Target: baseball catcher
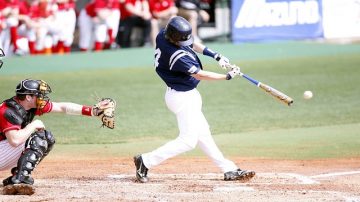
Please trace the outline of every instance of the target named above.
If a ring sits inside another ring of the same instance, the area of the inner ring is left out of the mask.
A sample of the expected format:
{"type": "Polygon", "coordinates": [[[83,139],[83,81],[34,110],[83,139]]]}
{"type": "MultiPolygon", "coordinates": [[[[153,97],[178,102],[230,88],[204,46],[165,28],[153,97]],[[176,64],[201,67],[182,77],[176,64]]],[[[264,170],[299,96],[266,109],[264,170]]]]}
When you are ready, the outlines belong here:
{"type": "Polygon", "coordinates": [[[51,102],[48,96],[51,92],[51,88],[44,80],[24,79],[16,87],[16,95],[4,101],[0,104],[0,171],[6,170],[11,168],[11,176],[3,180],[4,189],[2,194],[15,194],[30,195],[34,193],[34,180],[31,175],[36,166],[47,156],[52,149],[55,143],[55,136],[48,130],[46,130],[44,123],[40,120],[35,118],[35,116],[40,116],[44,114],[56,112],[71,115],[98,116],[104,125],[110,128],[114,128],[114,112],[116,104],[114,100],[109,98],[101,99],[98,103],[93,106],[89,106],[81,105],[69,102],[51,102]]]}

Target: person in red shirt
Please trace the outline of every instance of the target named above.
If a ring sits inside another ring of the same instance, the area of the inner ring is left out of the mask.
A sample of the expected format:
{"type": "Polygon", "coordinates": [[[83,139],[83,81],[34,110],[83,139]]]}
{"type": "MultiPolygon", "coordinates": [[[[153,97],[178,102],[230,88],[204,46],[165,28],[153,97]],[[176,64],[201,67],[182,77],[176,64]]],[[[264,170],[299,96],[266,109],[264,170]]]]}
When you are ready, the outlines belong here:
{"type": "Polygon", "coordinates": [[[63,53],[70,53],[71,51],[71,46],[73,42],[74,38],[74,34],[76,25],[76,23],[75,0],[56,0],[57,10],[55,14],[56,20],[56,25],[59,26],[60,30],[57,38],[54,39],[55,43],[53,48],[53,52],[62,54],[63,53]]]}
{"type": "Polygon", "coordinates": [[[108,4],[110,8],[110,14],[108,18],[106,19],[107,33],[107,38],[104,45],[104,49],[110,49],[116,47],[115,39],[117,34],[120,21],[120,1],[118,0],[107,0],[108,4]]]}
{"type": "Polygon", "coordinates": [[[7,46],[1,48],[4,48],[6,54],[10,52],[16,53],[18,51],[18,47],[16,42],[18,38],[17,31],[17,27],[19,23],[17,18],[19,13],[19,4],[18,0],[0,0],[0,31],[3,33],[7,32],[10,34],[3,34],[1,37],[0,41],[2,41],[2,43],[11,45],[11,47],[5,47],[7,46]]]}
{"type": "Polygon", "coordinates": [[[156,37],[159,32],[159,30],[165,27],[169,20],[173,17],[177,15],[178,10],[176,6],[175,5],[174,0],[149,0],[149,8],[151,13],[153,17],[151,23],[152,24],[151,31],[151,35],[152,43],[155,44],[156,37]]]}
{"type": "Polygon", "coordinates": [[[113,7],[116,1],[112,0],[93,0],[84,7],[81,11],[79,17],[79,34],[80,32],[79,46],[81,51],[86,51],[90,49],[92,44],[92,40],[94,40],[94,51],[101,51],[104,47],[104,43],[105,43],[108,31],[108,26],[107,22],[109,18],[111,18],[113,7]]]}
{"type": "Polygon", "coordinates": [[[34,193],[32,185],[34,181],[30,174],[39,163],[51,150],[55,143],[55,139],[51,132],[45,128],[44,123],[39,119],[35,119],[36,116],[41,116],[48,113],[63,113],[72,115],[98,116],[103,112],[95,107],[81,105],[69,102],[50,102],[48,95],[51,91],[50,87],[44,80],[24,79],[16,87],[16,95],[13,97],[4,101],[0,105],[0,171],[6,170],[11,168],[11,176],[3,180],[4,190],[14,194],[26,194],[30,195],[34,193]]]}
{"type": "Polygon", "coordinates": [[[36,45],[38,37],[38,33],[42,25],[41,26],[40,19],[40,13],[39,0],[24,0],[26,1],[21,1],[19,4],[19,15],[18,19],[20,24],[18,30],[19,30],[19,34],[26,37],[28,41],[29,53],[31,54],[35,54],[37,53],[36,49],[36,45]]]}
{"type": "Polygon", "coordinates": [[[142,29],[142,35],[140,43],[139,41],[139,46],[144,46],[148,41],[150,44],[151,21],[152,17],[149,9],[149,5],[147,0],[120,0],[120,8],[121,18],[119,28],[116,39],[117,44],[122,48],[126,48],[134,46],[131,42],[131,37],[134,27],[138,27],[142,29]]]}

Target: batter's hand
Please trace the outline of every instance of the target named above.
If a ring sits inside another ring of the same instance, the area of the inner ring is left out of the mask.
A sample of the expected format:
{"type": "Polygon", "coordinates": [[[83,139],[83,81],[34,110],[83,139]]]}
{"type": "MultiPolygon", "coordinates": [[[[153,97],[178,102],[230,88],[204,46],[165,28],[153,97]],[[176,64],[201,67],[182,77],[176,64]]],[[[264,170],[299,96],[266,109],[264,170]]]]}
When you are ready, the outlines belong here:
{"type": "Polygon", "coordinates": [[[238,75],[240,75],[240,71],[241,72],[239,67],[235,66],[231,67],[231,70],[227,73],[226,78],[226,80],[230,80],[231,79],[238,75]]]}
{"type": "Polygon", "coordinates": [[[222,69],[226,69],[229,65],[230,67],[230,62],[228,58],[219,54],[218,55],[215,59],[218,61],[219,65],[222,69]]]}

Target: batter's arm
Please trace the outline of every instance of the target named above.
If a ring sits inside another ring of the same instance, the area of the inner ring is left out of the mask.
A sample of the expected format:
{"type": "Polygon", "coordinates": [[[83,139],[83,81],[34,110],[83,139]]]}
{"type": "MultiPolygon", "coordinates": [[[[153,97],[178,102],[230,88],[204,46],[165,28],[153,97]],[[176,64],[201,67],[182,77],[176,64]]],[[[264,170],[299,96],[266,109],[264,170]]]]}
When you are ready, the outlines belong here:
{"type": "Polygon", "coordinates": [[[200,70],[198,73],[194,74],[192,74],[193,77],[199,80],[226,80],[227,76],[227,75],[208,71],[200,70]]]}
{"type": "Polygon", "coordinates": [[[198,42],[194,42],[193,45],[193,50],[198,53],[208,56],[218,61],[219,65],[222,69],[226,69],[229,65],[230,67],[230,63],[228,58],[210,49],[204,45],[198,42]]]}
{"type": "Polygon", "coordinates": [[[198,53],[203,54],[203,52],[206,47],[206,46],[199,42],[194,42],[193,45],[193,50],[198,53]]]}

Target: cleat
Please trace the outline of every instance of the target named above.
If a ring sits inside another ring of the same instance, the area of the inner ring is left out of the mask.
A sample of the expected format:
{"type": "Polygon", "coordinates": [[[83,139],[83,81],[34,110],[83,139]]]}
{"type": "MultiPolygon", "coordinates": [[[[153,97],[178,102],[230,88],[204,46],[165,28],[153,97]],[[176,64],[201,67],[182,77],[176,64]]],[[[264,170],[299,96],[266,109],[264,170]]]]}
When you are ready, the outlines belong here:
{"type": "Polygon", "coordinates": [[[224,173],[224,180],[227,181],[233,181],[238,180],[242,182],[246,182],[248,181],[255,176],[256,173],[254,171],[250,171],[238,169],[234,171],[231,171],[224,173]]]}
{"type": "Polygon", "coordinates": [[[134,157],[134,161],[136,168],[136,177],[138,182],[144,183],[148,182],[147,174],[148,170],[144,164],[143,165],[143,161],[141,155],[138,155],[134,157]]]}
{"type": "Polygon", "coordinates": [[[34,179],[30,176],[26,176],[24,178],[23,176],[21,180],[16,177],[16,175],[14,176],[10,176],[7,178],[3,180],[3,186],[18,184],[27,184],[31,185],[34,184],[34,179]]]}
{"type": "Polygon", "coordinates": [[[9,177],[3,180],[3,186],[11,185],[15,183],[12,182],[12,177],[14,176],[9,176],[9,177]]]}

